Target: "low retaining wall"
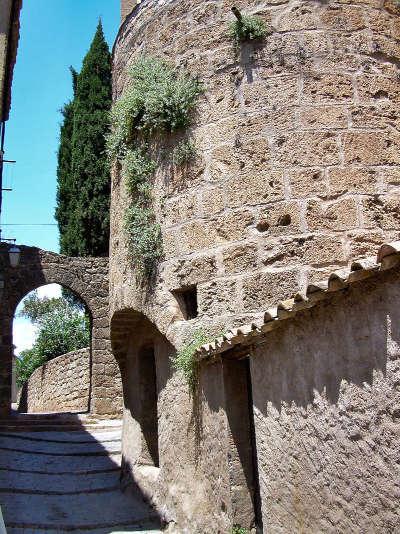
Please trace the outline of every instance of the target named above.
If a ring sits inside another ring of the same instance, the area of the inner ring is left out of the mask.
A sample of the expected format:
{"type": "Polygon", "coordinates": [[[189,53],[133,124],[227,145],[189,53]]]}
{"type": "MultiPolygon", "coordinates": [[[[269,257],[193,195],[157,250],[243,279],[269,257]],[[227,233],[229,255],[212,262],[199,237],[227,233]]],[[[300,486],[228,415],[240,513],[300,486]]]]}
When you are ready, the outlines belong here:
{"type": "Polygon", "coordinates": [[[87,411],[89,403],[90,385],[90,348],[84,348],[55,358],[34,371],[30,378],[23,387],[20,395],[19,412],[54,412],[87,411]]]}

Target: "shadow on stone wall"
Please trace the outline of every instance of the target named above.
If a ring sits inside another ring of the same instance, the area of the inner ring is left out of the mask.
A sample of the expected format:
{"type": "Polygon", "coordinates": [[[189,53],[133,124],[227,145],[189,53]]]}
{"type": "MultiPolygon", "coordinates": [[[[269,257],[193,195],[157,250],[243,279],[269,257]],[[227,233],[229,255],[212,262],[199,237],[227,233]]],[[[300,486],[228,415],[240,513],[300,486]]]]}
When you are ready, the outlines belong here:
{"type": "Polygon", "coordinates": [[[264,412],[268,403],[272,403],[276,409],[281,410],[282,403],[306,408],[314,402],[316,392],[325,396],[331,404],[337,404],[343,383],[350,383],[362,388],[372,386],[376,370],[386,374],[387,361],[391,351],[400,340],[400,293],[397,280],[389,280],[387,275],[386,280],[381,278],[379,282],[361,285],[345,294],[336,296],[329,302],[299,314],[295,319],[268,335],[265,344],[257,348],[255,357],[251,359],[255,407],[264,412]]]}

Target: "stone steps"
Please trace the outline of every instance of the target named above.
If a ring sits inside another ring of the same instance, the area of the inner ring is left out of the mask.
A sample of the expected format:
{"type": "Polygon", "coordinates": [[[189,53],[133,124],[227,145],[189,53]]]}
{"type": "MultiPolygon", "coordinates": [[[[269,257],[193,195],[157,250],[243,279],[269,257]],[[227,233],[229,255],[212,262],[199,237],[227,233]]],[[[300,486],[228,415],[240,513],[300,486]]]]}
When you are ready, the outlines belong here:
{"type": "Polygon", "coordinates": [[[75,532],[99,534],[126,532],[159,533],[157,517],[143,499],[141,493],[121,492],[119,488],[119,473],[121,458],[121,421],[100,421],[84,418],[72,422],[70,417],[62,415],[59,419],[52,414],[28,415],[11,417],[5,425],[3,420],[0,425],[0,503],[8,534],[51,533],[75,532]],[[10,426],[19,427],[17,432],[10,431],[10,426]],[[70,431],[72,425],[75,431],[70,431]]]}

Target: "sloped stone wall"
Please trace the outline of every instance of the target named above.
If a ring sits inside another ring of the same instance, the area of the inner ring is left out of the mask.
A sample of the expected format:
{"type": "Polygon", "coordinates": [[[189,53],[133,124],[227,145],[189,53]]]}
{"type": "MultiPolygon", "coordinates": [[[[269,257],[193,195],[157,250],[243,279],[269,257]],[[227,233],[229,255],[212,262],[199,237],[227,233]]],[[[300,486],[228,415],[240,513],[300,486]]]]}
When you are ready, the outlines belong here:
{"type": "Polygon", "coordinates": [[[178,141],[171,136],[154,156],[162,162],[154,180],[155,207],[162,230],[165,256],[150,299],[137,287],[126,249],[123,230],[123,214],[127,199],[120,175],[115,173],[112,192],[111,273],[112,307],[130,306],[144,312],[164,333],[174,320],[184,318],[171,291],[196,284],[198,293],[199,322],[207,328],[211,323],[236,324],[249,321],[269,305],[324,275],[334,267],[346,266],[352,259],[372,254],[383,241],[398,239],[400,226],[396,212],[400,180],[400,139],[396,129],[399,122],[398,45],[399,6],[392,0],[383,3],[367,0],[351,5],[346,2],[267,2],[256,0],[234,2],[242,12],[261,16],[271,31],[263,43],[246,43],[236,52],[229,34],[232,2],[189,0],[144,0],[124,21],[114,47],[114,99],[126,88],[128,63],[142,53],[165,58],[203,80],[205,90],[189,133],[198,148],[198,160],[186,168],[175,168],[164,156],[178,141]]]}
{"type": "Polygon", "coordinates": [[[53,359],[37,369],[34,372],[21,389],[19,404],[19,411],[28,413],[37,412],[66,412],[73,411],[86,412],[89,408],[90,382],[90,348],[86,348],[71,352],[53,359]]]}

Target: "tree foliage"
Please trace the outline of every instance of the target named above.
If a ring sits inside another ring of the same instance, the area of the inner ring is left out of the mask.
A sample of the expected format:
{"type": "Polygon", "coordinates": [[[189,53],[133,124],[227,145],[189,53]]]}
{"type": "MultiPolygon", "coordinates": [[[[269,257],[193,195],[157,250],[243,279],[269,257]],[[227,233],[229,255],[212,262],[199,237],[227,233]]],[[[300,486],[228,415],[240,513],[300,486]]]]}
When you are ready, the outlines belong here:
{"type": "Polygon", "coordinates": [[[109,111],[111,107],[111,57],[100,22],[89,50],[83,61],[82,69],[79,74],[73,71],[74,98],[62,109],[63,121],[60,131],[60,144],[58,154],[58,184],[56,218],[58,222],[60,234],[60,252],[72,256],[95,256],[108,255],[109,235],[110,172],[105,149],[105,138],[109,129],[109,111]]]}
{"type": "Polygon", "coordinates": [[[16,362],[17,366],[17,382],[20,387],[31,375],[35,369],[51,359],[68,352],[89,346],[90,342],[90,328],[89,319],[76,305],[72,305],[69,301],[62,297],[56,298],[39,298],[36,291],[25,299],[23,308],[20,315],[30,320],[37,326],[37,336],[32,348],[22,351],[16,362]]]}

